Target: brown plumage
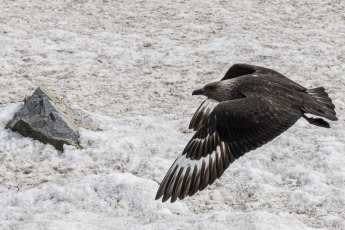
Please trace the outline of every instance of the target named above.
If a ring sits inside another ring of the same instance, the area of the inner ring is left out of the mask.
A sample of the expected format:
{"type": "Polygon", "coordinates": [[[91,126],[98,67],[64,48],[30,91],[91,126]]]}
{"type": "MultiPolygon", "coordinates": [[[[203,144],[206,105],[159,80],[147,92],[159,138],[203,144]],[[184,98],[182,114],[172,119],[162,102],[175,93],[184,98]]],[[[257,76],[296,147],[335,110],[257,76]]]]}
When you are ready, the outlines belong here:
{"type": "Polygon", "coordinates": [[[322,127],[329,128],[329,124],[321,118],[310,118],[304,115],[307,113],[326,118],[333,121],[337,120],[332,101],[323,88],[307,89],[273,70],[257,66],[242,64],[234,64],[220,81],[208,84],[201,89],[194,91],[193,95],[204,95],[208,97],[197,110],[191,121],[189,128],[197,131],[180,155],[173,164],[166,175],[157,192],[156,199],[163,197],[163,203],[170,198],[173,203],[177,198],[182,199],[187,196],[191,196],[207,187],[223,174],[224,170],[234,161],[248,152],[257,148],[270,141],[291,127],[299,118],[303,117],[310,123],[322,127]]]}

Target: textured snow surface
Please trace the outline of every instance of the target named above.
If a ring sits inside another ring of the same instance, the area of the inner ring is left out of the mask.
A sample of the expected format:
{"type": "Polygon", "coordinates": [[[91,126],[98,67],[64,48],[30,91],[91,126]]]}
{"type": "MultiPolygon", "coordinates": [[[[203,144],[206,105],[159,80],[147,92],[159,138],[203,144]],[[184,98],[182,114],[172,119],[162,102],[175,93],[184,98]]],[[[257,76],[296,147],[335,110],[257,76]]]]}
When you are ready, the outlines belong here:
{"type": "Polygon", "coordinates": [[[345,115],[345,45],[345,0],[307,1],[238,1],[105,1],[8,1],[0,1],[0,229],[247,229],[345,229],[345,115]],[[154,200],[158,186],[167,171],[193,134],[187,130],[190,119],[204,98],[191,96],[192,91],[212,81],[219,80],[233,63],[250,63],[273,68],[306,87],[324,86],[334,102],[339,121],[331,123],[331,130],[313,126],[301,119],[292,128],[268,144],[247,154],[232,164],[220,179],[203,191],[172,204],[154,200]],[[96,132],[80,129],[83,151],[67,146],[62,154],[51,147],[3,128],[21,106],[24,96],[32,94],[38,84],[49,88],[69,101],[72,106],[85,112],[103,130],[96,132]]]}

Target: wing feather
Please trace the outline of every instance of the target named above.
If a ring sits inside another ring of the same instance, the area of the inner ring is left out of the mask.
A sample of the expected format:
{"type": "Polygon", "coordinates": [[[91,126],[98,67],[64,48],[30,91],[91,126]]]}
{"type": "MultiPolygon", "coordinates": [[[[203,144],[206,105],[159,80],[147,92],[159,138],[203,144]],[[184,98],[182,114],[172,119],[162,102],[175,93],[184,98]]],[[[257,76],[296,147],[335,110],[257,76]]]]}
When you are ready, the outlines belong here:
{"type": "Polygon", "coordinates": [[[304,91],[308,90],[304,87],[296,83],[283,75],[276,71],[271,69],[259,66],[244,64],[235,64],[229,68],[225,75],[221,80],[221,81],[235,78],[243,76],[250,75],[257,77],[265,77],[269,79],[273,82],[279,82],[280,84],[287,85],[296,89],[300,91],[304,91]]]}
{"type": "Polygon", "coordinates": [[[190,123],[189,128],[194,130],[195,131],[199,129],[203,124],[213,110],[219,103],[218,101],[211,99],[206,99],[200,106],[195,113],[190,123]]]}
{"type": "MultiPolygon", "coordinates": [[[[247,95],[247,97],[241,99],[223,102],[219,103],[208,116],[207,118],[203,117],[201,126],[186,146],[182,153],[175,161],[169,170],[158,190],[156,197],[158,199],[163,196],[163,202],[171,198],[171,202],[190,196],[212,184],[217,178],[221,177],[224,172],[234,161],[248,152],[261,146],[274,138],[286,130],[296,122],[302,116],[301,112],[289,107],[282,109],[272,98],[268,99],[260,96],[252,95],[247,95]]],[[[204,108],[202,114],[206,114],[204,108]]],[[[196,112],[195,116],[199,116],[196,112]]]]}

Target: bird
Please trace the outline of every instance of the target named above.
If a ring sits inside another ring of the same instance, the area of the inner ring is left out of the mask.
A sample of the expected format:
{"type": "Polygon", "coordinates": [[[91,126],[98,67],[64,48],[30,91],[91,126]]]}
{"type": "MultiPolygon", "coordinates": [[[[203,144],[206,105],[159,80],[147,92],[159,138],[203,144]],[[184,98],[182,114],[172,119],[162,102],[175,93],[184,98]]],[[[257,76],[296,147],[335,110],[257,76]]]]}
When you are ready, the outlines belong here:
{"type": "Polygon", "coordinates": [[[172,165],[160,185],[155,198],[157,200],[162,197],[162,203],[170,199],[173,204],[179,197],[180,201],[187,196],[192,196],[197,192],[202,190],[222,176],[224,172],[234,161],[248,152],[262,146],[284,132],[301,118],[313,125],[330,129],[329,123],[322,118],[333,121],[337,120],[334,104],[323,87],[308,89],[293,81],[276,71],[265,67],[246,64],[233,64],[221,80],[207,84],[203,88],[193,91],[192,95],[203,95],[207,98],[196,111],[188,127],[196,132],[172,165]],[[316,115],[317,118],[307,116],[306,114],[316,115]]]}

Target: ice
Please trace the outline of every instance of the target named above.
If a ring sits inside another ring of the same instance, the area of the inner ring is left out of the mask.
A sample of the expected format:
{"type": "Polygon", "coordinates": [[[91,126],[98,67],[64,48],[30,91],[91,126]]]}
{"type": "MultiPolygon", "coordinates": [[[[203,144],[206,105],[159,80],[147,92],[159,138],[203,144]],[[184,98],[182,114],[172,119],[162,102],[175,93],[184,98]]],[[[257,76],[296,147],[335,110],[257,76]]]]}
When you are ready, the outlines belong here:
{"type": "Polygon", "coordinates": [[[224,1],[75,1],[57,0],[53,2],[16,0],[0,2],[0,229],[247,229],[345,229],[345,138],[344,115],[345,23],[344,18],[345,2],[332,0],[318,1],[246,1],[242,0],[224,1]],[[188,129],[190,119],[204,98],[192,96],[191,92],[210,82],[221,79],[230,66],[236,63],[251,63],[274,69],[308,88],[323,86],[333,100],[339,120],[331,123],[331,129],[319,128],[301,120],[283,134],[266,145],[245,155],[230,166],[219,180],[204,190],[173,204],[154,200],[159,185],[168,169],[193,135],[188,129]],[[66,146],[62,154],[52,147],[5,129],[5,125],[21,107],[24,97],[31,94],[38,85],[49,88],[69,101],[73,108],[82,110],[100,127],[101,131],[79,130],[82,149],[66,146]]]}

